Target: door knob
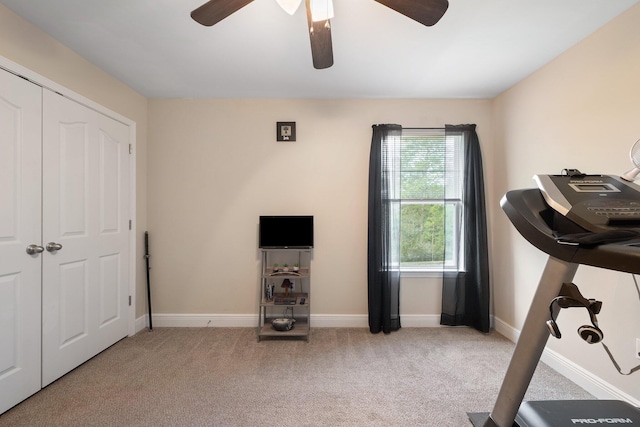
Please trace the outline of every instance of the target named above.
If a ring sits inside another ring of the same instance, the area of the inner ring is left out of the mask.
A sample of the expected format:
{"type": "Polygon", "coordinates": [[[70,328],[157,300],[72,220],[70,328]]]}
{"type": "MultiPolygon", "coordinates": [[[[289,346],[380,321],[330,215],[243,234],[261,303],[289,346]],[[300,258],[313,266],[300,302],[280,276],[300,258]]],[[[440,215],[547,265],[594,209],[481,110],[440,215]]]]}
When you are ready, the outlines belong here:
{"type": "Polygon", "coordinates": [[[63,246],[61,244],[53,242],[49,242],[46,246],[47,251],[52,252],[60,250],[63,246]]]}
{"type": "Polygon", "coordinates": [[[34,244],[30,244],[32,245],[27,246],[26,250],[27,254],[32,255],[42,253],[44,250],[45,249],[41,246],[34,244]]]}

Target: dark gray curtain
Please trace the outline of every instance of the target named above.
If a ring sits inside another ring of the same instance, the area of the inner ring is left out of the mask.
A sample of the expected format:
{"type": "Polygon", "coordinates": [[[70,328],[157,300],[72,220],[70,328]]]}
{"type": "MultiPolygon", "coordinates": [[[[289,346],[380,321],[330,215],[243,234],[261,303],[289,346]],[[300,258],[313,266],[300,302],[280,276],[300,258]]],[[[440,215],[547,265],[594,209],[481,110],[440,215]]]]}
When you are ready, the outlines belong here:
{"type": "Polygon", "coordinates": [[[374,125],[370,156],[368,214],[368,291],[369,325],[371,333],[389,333],[400,328],[399,301],[400,273],[399,250],[400,186],[400,158],[399,154],[402,130],[401,125],[374,125]]]}
{"type": "Polygon", "coordinates": [[[460,249],[460,255],[464,261],[464,268],[455,272],[444,271],[443,276],[442,309],[441,324],[453,326],[463,325],[472,327],[483,332],[489,332],[490,325],[489,316],[489,276],[486,216],[482,159],[478,137],[475,129],[477,125],[445,125],[445,135],[462,135],[464,148],[463,216],[462,220],[463,232],[458,234],[460,242],[452,242],[455,248],[460,249]]]}

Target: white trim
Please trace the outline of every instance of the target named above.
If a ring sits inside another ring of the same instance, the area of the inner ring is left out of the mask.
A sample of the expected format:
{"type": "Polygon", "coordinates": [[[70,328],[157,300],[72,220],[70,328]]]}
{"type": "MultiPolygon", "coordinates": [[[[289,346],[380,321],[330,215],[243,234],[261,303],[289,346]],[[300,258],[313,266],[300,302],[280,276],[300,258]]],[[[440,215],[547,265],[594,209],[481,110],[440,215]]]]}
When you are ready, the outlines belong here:
{"type": "Polygon", "coordinates": [[[589,392],[599,399],[612,399],[625,401],[636,407],[640,407],[640,400],[637,399],[613,386],[579,366],[560,354],[550,349],[545,349],[541,358],[543,362],[561,374],[589,392]]]}
{"type": "Polygon", "coordinates": [[[152,316],[154,329],[156,327],[256,327],[258,316],[251,314],[247,315],[221,314],[154,314],[152,316]]]}
{"type": "Polygon", "coordinates": [[[9,72],[25,78],[35,84],[46,88],[85,106],[121,122],[126,125],[136,124],[132,120],[102,105],[95,102],[90,99],[59,84],[29,69],[0,55],[0,68],[4,69],[9,72]]]}
{"type": "Polygon", "coordinates": [[[137,246],[137,194],[136,190],[137,186],[137,164],[136,123],[132,121],[129,125],[130,134],[129,135],[129,142],[132,148],[129,158],[129,182],[130,186],[129,191],[129,213],[131,224],[131,228],[129,236],[129,249],[130,253],[129,262],[129,293],[130,297],[129,318],[129,336],[136,334],[136,312],[137,266],[137,254],[136,250],[137,246]]]}
{"type": "MultiPolygon", "coordinates": [[[[640,400],[639,400],[624,392],[605,381],[551,349],[545,348],[541,357],[541,361],[562,375],[575,383],[599,399],[612,399],[625,401],[637,407],[640,406],[640,400]]],[[[514,328],[498,318],[494,318],[495,330],[506,338],[515,343],[520,335],[520,331],[514,328]]]]}
{"type": "Polygon", "coordinates": [[[496,317],[494,317],[495,330],[506,338],[515,343],[516,343],[518,338],[521,332],[514,328],[500,319],[496,317]]]}
{"type": "Polygon", "coordinates": [[[136,247],[136,170],[136,151],[137,146],[136,135],[136,123],[122,115],[79,94],[31,70],[0,55],[0,68],[24,78],[37,85],[55,92],[65,97],[124,124],[129,127],[129,142],[133,148],[130,157],[130,177],[129,181],[130,203],[130,214],[132,222],[132,229],[130,233],[130,258],[129,291],[131,298],[131,304],[129,308],[129,337],[135,333],[137,326],[137,321],[135,317],[136,297],[136,268],[137,264],[136,247]]]}
{"type": "MultiPolygon", "coordinates": [[[[152,318],[154,327],[257,327],[258,321],[258,314],[153,314],[152,318]]],[[[364,328],[368,327],[368,315],[311,315],[311,327],[341,327],[364,328]]],[[[140,331],[148,326],[148,315],[145,314],[136,320],[136,331],[140,331]]]]}
{"type": "Polygon", "coordinates": [[[147,328],[148,326],[148,314],[145,314],[135,319],[134,326],[134,334],[139,332],[147,328]]]}
{"type": "MultiPolygon", "coordinates": [[[[227,314],[153,314],[153,326],[162,327],[257,327],[258,318],[256,314],[233,315],[227,314]]],[[[311,314],[311,327],[326,328],[368,328],[368,314],[357,315],[311,314]]],[[[413,327],[420,328],[443,327],[440,323],[440,315],[406,315],[401,315],[402,327],[413,327]]],[[[148,327],[148,316],[145,314],[136,320],[136,332],[148,327]]]]}
{"type": "Polygon", "coordinates": [[[423,269],[422,270],[418,269],[404,269],[400,268],[400,278],[441,278],[443,274],[443,269],[436,270],[436,269],[431,270],[423,269]]]}
{"type": "Polygon", "coordinates": [[[401,314],[400,318],[402,327],[415,327],[419,328],[426,327],[441,327],[440,322],[441,316],[433,314],[434,315],[413,315],[401,314]]]}
{"type": "MultiPolygon", "coordinates": [[[[257,327],[258,316],[254,314],[235,315],[231,314],[153,314],[153,326],[162,327],[257,327]]],[[[358,315],[311,314],[311,327],[326,328],[368,328],[368,315],[364,314],[358,315]]],[[[440,323],[440,315],[406,315],[401,315],[402,327],[421,328],[443,327],[440,323]]],[[[144,314],[136,320],[136,333],[148,327],[148,315],[144,314]]]]}
{"type": "Polygon", "coordinates": [[[336,328],[368,328],[368,315],[339,315],[325,314],[315,315],[311,314],[311,326],[323,328],[323,327],[336,328]]]}

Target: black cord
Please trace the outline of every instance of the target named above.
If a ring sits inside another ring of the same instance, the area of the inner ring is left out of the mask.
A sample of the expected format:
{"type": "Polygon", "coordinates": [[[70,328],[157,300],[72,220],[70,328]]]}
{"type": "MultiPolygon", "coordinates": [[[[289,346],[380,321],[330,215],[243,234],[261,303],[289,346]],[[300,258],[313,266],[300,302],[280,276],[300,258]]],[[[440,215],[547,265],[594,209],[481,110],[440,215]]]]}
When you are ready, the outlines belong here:
{"type": "Polygon", "coordinates": [[[622,375],[630,375],[640,370],[640,365],[637,366],[633,368],[627,373],[622,372],[621,368],[615,359],[608,347],[602,341],[602,345],[610,359],[616,368],[618,372],[622,375]]]}
{"type": "Polygon", "coordinates": [[[638,294],[639,300],[640,298],[640,288],[638,284],[637,280],[634,274],[632,274],[632,278],[633,278],[635,284],[636,290],[638,294]]]}
{"type": "MultiPolygon", "coordinates": [[[[605,344],[604,342],[601,342],[604,349],[617,370],[621,375],[630,375],[640,370],[640,364],[630,370],[628,373],[624,373],[621,368],[619,364],[618,364],[609,348],[605,344]]],[[[640,300],[640,288],[637,280],[634,274],[632,276],[633,280],[640,300]]]]}

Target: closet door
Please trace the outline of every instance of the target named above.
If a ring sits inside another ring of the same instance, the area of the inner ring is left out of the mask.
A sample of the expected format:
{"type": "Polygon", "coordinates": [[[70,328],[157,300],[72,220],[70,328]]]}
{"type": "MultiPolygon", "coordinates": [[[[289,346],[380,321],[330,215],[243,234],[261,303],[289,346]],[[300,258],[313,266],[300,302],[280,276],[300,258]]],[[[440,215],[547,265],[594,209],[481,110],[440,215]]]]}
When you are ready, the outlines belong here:
{"type": "Polygon", "coordinates": [[[48,90],[43,90],[43,241],[46,251],[43,261],[43,333],[42,386],[45,386],[127,335],[128,329],[129,213],[129,130],[127,126],[48,90]]]}
{"type": "Polygon", "coordinates": [[[41,246],[41,88],[4,70],[0,70],[0,413],[4,412],[40,389],[41,285],[41,265],[43,254],[37,252],[41,246]],[[26,248],[35,244],[33,254],[28,254],[26,248]]]}

